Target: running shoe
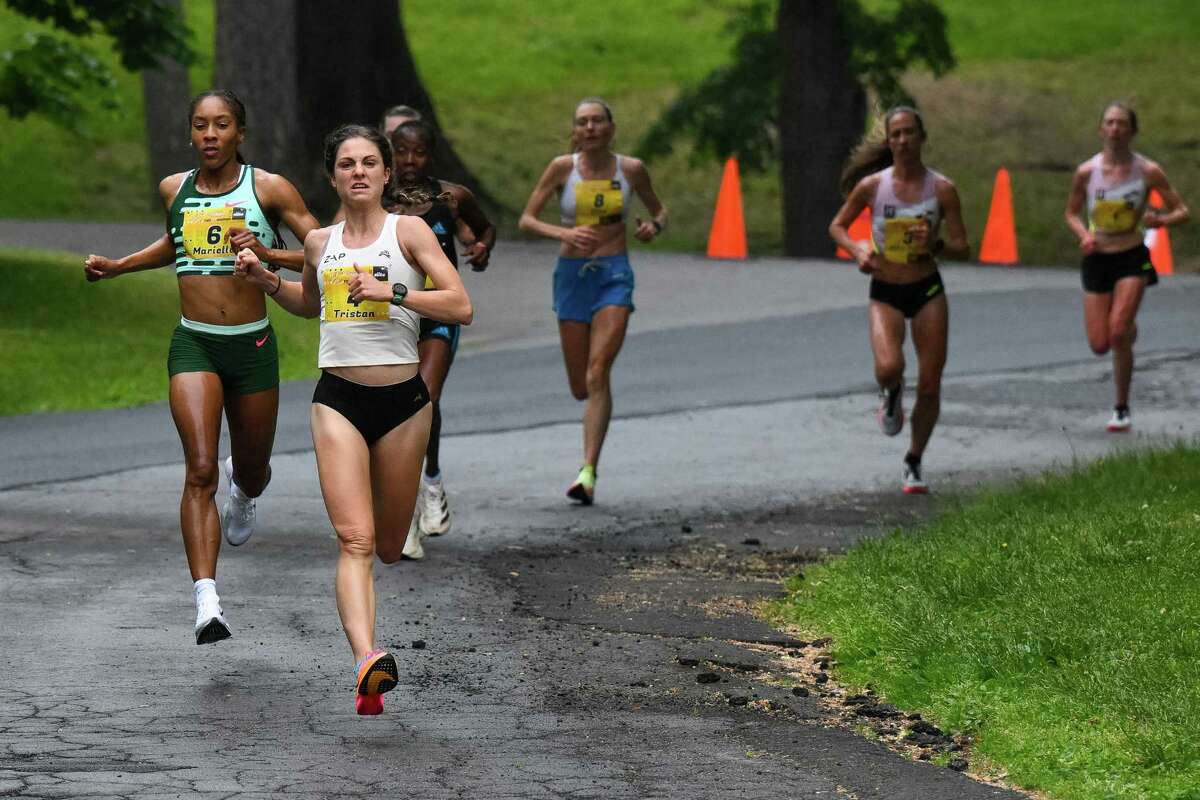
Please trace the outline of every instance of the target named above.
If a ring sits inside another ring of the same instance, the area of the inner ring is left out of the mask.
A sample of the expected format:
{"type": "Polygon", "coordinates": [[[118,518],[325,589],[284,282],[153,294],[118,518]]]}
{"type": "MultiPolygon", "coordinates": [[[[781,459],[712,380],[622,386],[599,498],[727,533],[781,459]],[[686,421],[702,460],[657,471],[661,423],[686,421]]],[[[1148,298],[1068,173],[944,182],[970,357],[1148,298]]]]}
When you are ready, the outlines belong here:
{"type": "Polygon", "coordinates": [[[422,543],[424,536],[419,522],[420,518],[419,512],[414,514],[410,527],[402,552],[402,559],[415,560],[420,560],[424,558],[425,554],[422,543]]]}
{"type": "Polygon", "coordinates": [[[224,470],[227,477],[230,489],[229,497],[222,510],[221,523],[226,541],[233,546],[239,546],[245,543],[253,533],[256,518],[255,499],[245,495],[233,479],[233,463],[231,455],[224,463],[224,470]]]}
{"type": "Polygon", "coordinates": [[[575,481],[567,491],[567,496],[586,506],[592,505],[594,498],[596,475],[594,467],[586,464],[580,471],[575,481]]]}
{"type": "Polygon", "coordinates": [[[197,610],[197,616],[194,631],[197,645],[210,644],[232,637],[231,630],[219,606],[215,604],[205,604],[197,610]]]}
{"type": "Polygon", "coordinates": [[[1130,432],[1132,424],[1130,412],[1128,408],[1114,408],[1113,414],[1106,426],[1107,431],[1113,433],[1130,432]]]}
{"type": "Polygon", "coordinates": [[[920,471],[920,462],[915,463],[905,460],[902,475],[902,491],[907,494],[927,494],[929,490],[927,483],[922,479],[920,471]]]}
{"type": "Polygon", "coordinates": [[[877,417],[881,431],[888,436],[894,436],[900,433],[904,425],[903,394],[903,381],[892,389],[880,389],[880,404],[877,417]]]}
{"type": "Polygon", "coordinates": [[[418,507],[420,511],[419,527],[425,536],[438,536],[446,533],[450,530],[451,522],[451,517],[443,484],[441,480],[429,484],[422,478],[418,500],[418,507]]]}
{"type": "Polygon", "coordinates": [[[361,715],[376,715],[382,712],[383,708],[382,694],[394,689],[398,682],[398,668],[394,658],[389,652],[377,649],[369,652],[357,665],[356,692],[356,712],[361,715]]]}

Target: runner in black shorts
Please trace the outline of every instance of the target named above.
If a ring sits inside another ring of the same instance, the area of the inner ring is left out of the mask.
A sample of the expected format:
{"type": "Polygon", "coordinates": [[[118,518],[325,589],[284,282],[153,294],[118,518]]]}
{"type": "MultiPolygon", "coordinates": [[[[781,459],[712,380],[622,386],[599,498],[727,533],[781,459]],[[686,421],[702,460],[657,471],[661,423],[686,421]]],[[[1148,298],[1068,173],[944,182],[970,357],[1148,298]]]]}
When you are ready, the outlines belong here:
{"type": "Polygon", "coordinates": [[[1081,267],[1086,333],[1091,350],[1099,356],[1112,350],[1115,405],[1106,429],[1110,432],[1126,432],[1132,427],[1129,398],[1134,363],[1133,346],[1137,336],[1136,315],[1146,287],[1158,282],[1139,224],[1149,229],[1178,224],[1187,220],[1189,212],[1159,166],[1131,149],[1132,140],[1138,131],[1137,115],[1129,105],[1114,101],[1104,108],[1099,126],[1103,149],[1076,169],[1065,213],[1067,224],[1078,237],[1084,255],[1081,267]],[[1161,211],[1147,208],[1150,190],[1158,189],[1165,206],[1161,211]],[[1081,218],[1086,206],[1086,225],[1081,218]]]}
{"type": "MultiPolygon", "coordinates": [[[[428,174],[429,163],[437,144],[436,132],[427,122],[416,120],[401,123],[390,135],[394,161],[393,196],[384,198],[385,205],[391,210],[419,216],[429,224],[448,260],[457,268],[458,260],[454,239],[461,222],[469,227],[472,241],[463,254],[475,272],[486,270],[497,232],[469,190],[463,186],[434,178],[428,174]]],[[[440,396],[458,346],[459,326],[429,318],[422,318],[419,345],[422,376],[429,390],[433,414],[420,493],[404,554],[409,558],[423,558],[422,538],[449,532],[451,518],[440,469],[439,455],[441,423],[440,396]]]]}
{"type": "Polygon", "coordinates": [[[969,251],[957,191],[949,180],[924,165],[920,154],[927,135],[920,114],[912,107],[902,106],[889,110],[873,135],[865,139],[852,155],[842,175],[842,188],[848,197],[829,227],[834,241],[853,255],[861,271],[871,276],[869,313],[870,335],[875,364],[875,376],[880,388],[879,425],[886,435],[895,436],[903,429],[904,344],[905,322],[909,319],[918,360],[917,399],[912,411],[911,440],[902,471],[902,490],[913,495],[929,491],[921,473],[921,459],[940,412],[940,385],[948,348],[948,306],[935,255],[942,254],[951,259],[968,257],[969,251]],[[858,243],[848,235],[849,225],[868,206],[872,212],[872,240],[858,243]],[[944,218],[948,238],[938,239],[938,228],[944,218]]]}
{"type": "Polygon", "coordinates": [[[183,315],[172,337],[168,362],[170,408],[183,445],[186,469],[181,509],[181,528],[195,592],[197,615],[194,631],[197,644],[216,642],[231,635],[216,592],[215,577],[222,527],[230,544],[241,545],[253,533],[256,501],[270,480],[270,459],[278,407],[278,351],[267,314],[263,290],[233,278],[235,250],[248,249],[275,268],[300,269],[303,252],[285,250],[276,225],[283,221],[301,241],[317,224],[298,192],[285,178],[245,164],[237,150],[245,135],[246,113],[243,104],[229,91],[208,91],[193,99],[189,115],[192,143],[200,161],[197,169],[163,178],[159,188],[167,213],[167,232],[159,240],[138,252],[117,260],[91,254],[85,261],[85,275],[90,282],[175,263],[183,315]],[[219,485],[218,452],[222,407],[228,420],[232,455],[223,465],[230,485],[230,498],[219,519],[214,498],[219,485]]]}

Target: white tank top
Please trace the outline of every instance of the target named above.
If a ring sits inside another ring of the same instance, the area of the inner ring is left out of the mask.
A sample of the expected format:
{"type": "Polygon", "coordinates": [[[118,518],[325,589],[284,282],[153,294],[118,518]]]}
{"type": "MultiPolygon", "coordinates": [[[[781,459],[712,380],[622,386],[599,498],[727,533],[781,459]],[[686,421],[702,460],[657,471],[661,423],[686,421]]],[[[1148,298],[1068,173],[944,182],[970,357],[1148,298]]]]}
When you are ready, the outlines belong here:
{"type": "Polygon", "coordinates": [[[580,153],[574,153],[572,170],[562,189],[560,201],[561,221],[564,226],[602,225],[624,222],[629,206],[631,186],[622,169],[621,156],[616,155],[616,171],[612,179],[583,180],[579,170],[580,153]]]}
{"type": "Polygon", "coordinates": [[[927,167],[920,199],[917,203],[906,204],[899,200],[895,193],[893,183],[893,166],[879,172],[880,178],[872,204],[872,238],[875,251],[882,254],[890,262],[902,264],[920,261],[930,255],[929,247],[936,239],[942,216],[942,210],[936,194],[936,181],[943,176],[927,167]],[[931,233],[923,246],[912,241],[911,229],[928,223],[931,233]]]}
{"type": "Polygon", "coordinates": [[[414,312],[385,301],[362,301],[354,305],[348,298],[348,284],[357,267],[371,270],[376,278],[389,284],[402,282],[411,292],[423,290],[424,278],[411,267],[404,257],[396,237],[397,215],[389,214],[377,239],[365,248],[347,248],[341,239],[345,222],[334,225],[318,266],[317,279],[320,292],[320,337],[318,367],[369,366],[419,363],[417,346],[420,316],[414,312]]]}
{"type": "Polygon", "coordinates": [[[1123,234],[1135,229],[1144,213],[1147,200],[1147,186],[1144,179],[1145,158],[1135,152],[1127,180],[1119,185],[1107,185],[1104,180],[1102,154],[1093,156],[1087,191],[1089,229],[1107,234],[1123,234]]]}

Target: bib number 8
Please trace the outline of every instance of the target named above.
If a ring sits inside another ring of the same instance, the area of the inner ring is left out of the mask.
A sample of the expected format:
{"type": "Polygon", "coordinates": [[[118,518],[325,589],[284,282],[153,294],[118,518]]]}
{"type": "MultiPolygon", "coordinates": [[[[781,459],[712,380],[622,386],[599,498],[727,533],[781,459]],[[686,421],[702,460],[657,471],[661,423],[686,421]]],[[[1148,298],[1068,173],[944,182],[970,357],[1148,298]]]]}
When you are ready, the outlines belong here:
{"type": "Polygon", "coordinates": [[[602,208],[605,203],[605,196],[601,193],[596,193],[594,200],[594,207],[598,208],[602,208]]]}

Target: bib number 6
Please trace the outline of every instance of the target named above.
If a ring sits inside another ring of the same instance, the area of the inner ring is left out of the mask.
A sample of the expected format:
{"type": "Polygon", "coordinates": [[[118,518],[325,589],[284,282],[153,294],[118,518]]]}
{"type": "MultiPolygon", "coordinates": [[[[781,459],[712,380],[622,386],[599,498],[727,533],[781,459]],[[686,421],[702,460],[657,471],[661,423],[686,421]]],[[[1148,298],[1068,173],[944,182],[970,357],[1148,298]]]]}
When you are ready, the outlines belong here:
{"type": "Polygon", "coordinates": [[[215,245],[220,244],[222,239],[221,234],[221,226],[217,225],[209,226],[206,237],[207,243],[211,245],[215,245]]]}

